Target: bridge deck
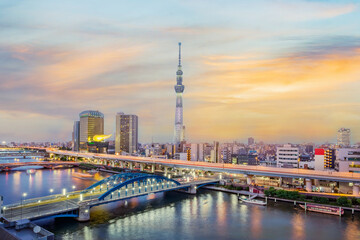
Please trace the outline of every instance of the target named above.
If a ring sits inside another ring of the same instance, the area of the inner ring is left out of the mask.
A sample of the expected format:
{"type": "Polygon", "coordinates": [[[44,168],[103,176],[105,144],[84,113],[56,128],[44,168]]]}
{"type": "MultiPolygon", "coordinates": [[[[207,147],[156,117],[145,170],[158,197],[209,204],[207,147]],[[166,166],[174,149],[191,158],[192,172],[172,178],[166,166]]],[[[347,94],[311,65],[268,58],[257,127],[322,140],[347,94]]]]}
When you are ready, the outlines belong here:
{"type": "Polygon", "coordinates": [[[37,162],[24,162],[6,163],[1,163],[0,165],[0,169],[8,169],[20,167],[25,166],[58,166],[62,165],[67,166],[77,166],[81,163],[78,162],[62,161],[49,162],[51,161],[41,161],[37,162]]]}

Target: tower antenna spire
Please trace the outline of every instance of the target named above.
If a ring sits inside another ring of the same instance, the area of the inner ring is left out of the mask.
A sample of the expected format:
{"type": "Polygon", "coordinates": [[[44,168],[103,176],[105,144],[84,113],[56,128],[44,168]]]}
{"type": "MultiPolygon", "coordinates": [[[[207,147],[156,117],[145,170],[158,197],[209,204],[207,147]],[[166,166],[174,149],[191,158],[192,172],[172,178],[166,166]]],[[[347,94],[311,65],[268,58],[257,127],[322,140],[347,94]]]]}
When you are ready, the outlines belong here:
{"type": "Polygon", "coordinates": [[[179,67],[181,64],[181,42],[178,43],[179,47],[179,67]]]}

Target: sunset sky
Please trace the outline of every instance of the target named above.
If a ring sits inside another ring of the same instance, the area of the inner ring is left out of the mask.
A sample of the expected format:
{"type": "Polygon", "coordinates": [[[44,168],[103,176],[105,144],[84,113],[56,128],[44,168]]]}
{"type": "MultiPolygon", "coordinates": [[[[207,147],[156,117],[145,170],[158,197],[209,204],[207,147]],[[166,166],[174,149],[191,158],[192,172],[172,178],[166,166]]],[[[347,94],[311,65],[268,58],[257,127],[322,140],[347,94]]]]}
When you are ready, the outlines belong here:
{"type": "Polygon", "coordinates": [[[1,0],[0,8],[0,141],[47,141],[70,140],[73,122],[83,110],[99,110],[105,114],[105,133],[115,133],[115,114],[120,111],[139,116],[139,141],[143,143],[152,141],[161,142],[172,142],[174,130],[175,100],[174,85],[176,81],[178,41],[182,42],[184,98],[184,122],[186,126],[186,139],[191,142],[246,140],[250,136],[269,143],[335,142],[337,129],[341,127],[351,128],[353,142],[360,142],[360,1],[219,1],[192,0],[174,1],[64,1],[31,1],[1,0]]]}

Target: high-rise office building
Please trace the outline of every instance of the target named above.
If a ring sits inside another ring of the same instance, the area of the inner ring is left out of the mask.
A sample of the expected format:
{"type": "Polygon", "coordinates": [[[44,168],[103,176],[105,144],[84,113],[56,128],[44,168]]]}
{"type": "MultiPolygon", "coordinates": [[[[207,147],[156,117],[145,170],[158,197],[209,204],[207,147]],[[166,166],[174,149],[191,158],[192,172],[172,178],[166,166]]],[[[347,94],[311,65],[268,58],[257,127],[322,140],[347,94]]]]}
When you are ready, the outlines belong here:
{"type": "Polygon", "coordinates": [[[351,133],[350,129],[346,128],[341,128],[338,130],[337,139],[337,145],[341,147],[349,147],[350,145],[350,137],[351,133]]]}
{"type": "Polygon", "coordinates": [[[213,148],[211,151],[210,157],[210,161],[215,163],[219,163],[220,161],[219,143],[218,141],[214,141],[213,148]]]}
{"type": "Polygon", "coordinates": [[[184,85],[182,83],[182,76],[183,74],[181,62],[181,43],[179,43],[179,60],[178,69],[176,73],[177,77],[177,84],[174,86],[176,94],[176,106],[175,117],[174,138],[174,143],[177,145],[184,141],[185,133],[185,128],[183,124],[183,108],[182,97],[184,89],[184,85]]]}
{"type": "Polygon", "coordinates": [[[79,114],[80,120],[80,150],[87,150],[87,143],[89,142],[93,142],[93,137],[96,135],[103,135],[104,133],[104,115],[100,112],[99,111],[87,110],[88,111],[84,111],[79,114]]]}
{"type": "Polygon", "coordinates": [[[79,151],[80,137],[80,121],[75,121],[73,126],[72,141],[72,150],[75,151],[79,151]]]}
{"type": "Polygon", "coordinates": [[[190,143],[191,155],[191,161],[204,161],[204,144],[200,143],[199,144],[195,143],[191,144],[190,143]]]}
{"type": "Polygon", "coordinates": [[[116,114],[116,123],[115,146],[115,153],[119,154],[124,151],[124,152],[132,154],[133,153],[137,152],[138,148],[138,116],[134,115],[128,115],[121,112],[116,114]]]}
{"type": "Polygon", "coordinates": [[[191,144],[191,161],[198,161],[199,157],[199,144],[191,144]]]}

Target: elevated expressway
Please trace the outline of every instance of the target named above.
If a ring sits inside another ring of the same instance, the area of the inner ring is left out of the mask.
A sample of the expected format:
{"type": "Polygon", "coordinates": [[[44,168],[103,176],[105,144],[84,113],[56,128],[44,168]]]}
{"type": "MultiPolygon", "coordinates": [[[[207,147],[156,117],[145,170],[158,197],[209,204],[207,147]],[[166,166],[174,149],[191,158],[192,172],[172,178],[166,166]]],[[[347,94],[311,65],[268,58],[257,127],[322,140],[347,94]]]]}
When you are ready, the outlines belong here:
{"type": "Polygon", "coordinates": [[[105,154],[87,153],[83,153],[50,149],[45,149],[50,155],[67,156],[73,158],[76,162],[76,159],[81,158],[91,161],[100,161],[105,162],[105,164],[124,166],[124,163],[128,163],[131,169],[136,164],[140,165],[140,168],[143,169],[145,165],[162,166],[166,174],[168,168],[187,169],[193,169],[207,171],[228,173],[237,174],[244,174],[250,176],[256,175],[261,176],[281,177],[298,178],[324,180],[343,182],[350,182],[356,184],[360,184],[360,173],[341,172],[321,171],[317,171],[305,169],[298,169],[282,168],[259,166],[251,166],[227,164],[200,162],[178,160],[143,157],[129,156],[105,154]]]}

